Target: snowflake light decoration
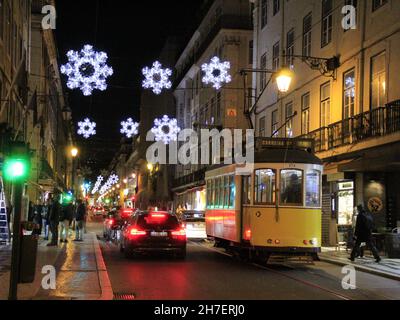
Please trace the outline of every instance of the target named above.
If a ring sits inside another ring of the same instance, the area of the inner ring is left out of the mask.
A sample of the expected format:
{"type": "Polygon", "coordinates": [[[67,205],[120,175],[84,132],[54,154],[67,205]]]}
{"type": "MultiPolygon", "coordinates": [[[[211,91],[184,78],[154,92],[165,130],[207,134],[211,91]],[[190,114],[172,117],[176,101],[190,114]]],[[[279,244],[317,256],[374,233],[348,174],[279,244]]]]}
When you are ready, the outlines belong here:
{"type": "Polygon", "coordinates": [[[147,67],[142,70],[143,75],[145,76],[145,80],[143,82],[143,88],[148,89],[153,89],[153,93],[157,95],[161,94],[163,89],[169,89],[172,87],[172,83],[169,78],[172,76],[172,72],[169,68],[163,69],[160,62],[157,61],[153,63],[152,69],[147,67]]]}
{"type": "Polygon", "coordinates": [[[66,75],[68,78],[67,86],[71,89],[75,89],[79,88],[85,96],[90,96],[95,89],[97,90],[104,91],[107,89],[106,78],[113,75],[113,69],[106,64],[108,57],[106,53],[94,51],[93,46],[89,45],[85,45],[83,49],[79,52],[71,50],[67,54],[69,62],[65,65],[61,66],[61,73],[66,75]]]}
{"type": "Polygon", "coordinates": [[[130,118],[125,121],[121,122],[122,128],[120,132],[123,134],[125,134],[127,138],[131,138],[139,133],[138,132],[139,123],[133,122],[132,118],[130,118]]]}
{"type": "Polygon", "coordinates": [[[108,181],[111,186],[117,184],[119,181],[119,177],[116,175],[114,174],[110,176],[108,180],[108,181]]]}
{"type": "Polygon", "coordinates": [[[92,195],[96,194],[100,187],[103,180],[104,180],[103,176],[99,175],[101,176],[98,176],[96,183],[92,191],[92,195]]]}
{"type": "Polygon", "coordinates": [[[205,85],[207,85],[211,83],[215,89],[219,90],[223,84],[232,82],[231,74],[230,76],[229,71],[231,67],[230,62],[226,61],[222,63],[218,57],[212,57],[210,64],[202,64],[202,70],[205,74],[202,80],[205,85]]]}
{"type": "Polygon", "coordinates": [[[164,144],[168,144],[172,141],[177,141],[177,137],[178,133],[182,130],[178,127],[177,120],[175,119],[171,119],[166,115],[161,119],[155,119],[154,124],[155,125],[151,130],[151,131],[155,136],[155,140],[164,142],[164,144]]]}
{"type": "Polygon", "coordinates": [[[91,136],[97,135],[96,134],[96,129],[95,131],[96,125],[96,123],[95,122],[91,122],[89,118],[86,118],[83,122],[79,122],[78,125],[79,127],[78,134],[83,136],[83,137],[87,139],[91,136]]]}

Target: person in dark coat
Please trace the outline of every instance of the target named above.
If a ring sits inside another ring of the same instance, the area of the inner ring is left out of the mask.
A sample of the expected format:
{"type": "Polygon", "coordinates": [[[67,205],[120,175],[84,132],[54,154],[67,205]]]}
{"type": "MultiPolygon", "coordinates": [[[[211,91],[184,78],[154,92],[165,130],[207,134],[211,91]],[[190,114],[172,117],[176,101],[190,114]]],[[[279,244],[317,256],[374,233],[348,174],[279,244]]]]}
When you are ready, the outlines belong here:
{"type": "Polygon", "coordinates": [[[39,202],[41,201],[37,201],[37,203],[34,207],[33,212],[33,223],[34,223],[40,227],[37,229],[35,229],[34,234],[39,235],[41,235],[42,231],[43,222],[42,215],[43,205],[39,202]]]}
{"type": "Polygon", "coordinates": [[[50,246],[57,246],[58,244],[58,232],[59,220],[61,211],[61,207],[59,201],[59,194],[57,194],[50,200],[49,215],[49,226],[52,237],[51,242],[47,245],[50,246]]]}
{"type": "Polygon", "coordinates": [[[75,212],[76,230],[76,234],[74,242],[75,241],[83,241],[83,235],[84,223],[86,216],[86,207],[82,200],[79,199],[77,203],[77,208],[75,212]]]}
{"type": "Polygon", "coordinates": [[[68,243],[69,232],[70,222],[72,221],[73,217],[73,206],[72,202],[67,202],[62,206],[60,218],[61,229],[60,234],[60,242],[68,243]]]}
{"type": "Polygon", "coordinates": [[[373,222],[373,218],[370,213],[367,213],[361,204],[357,208],[359,213],[357,217],[356,226],[354,234],[355,240],[355,244],[351,254],[350,260],[354,261],[356,257],[360,255],[360,248],[362,243],[366,243],[367,247],[369,247],[372,252],[378,264],[381,260],[378,251],[374,244],[372,240],[372,232],[374,223],[373,222]]]}

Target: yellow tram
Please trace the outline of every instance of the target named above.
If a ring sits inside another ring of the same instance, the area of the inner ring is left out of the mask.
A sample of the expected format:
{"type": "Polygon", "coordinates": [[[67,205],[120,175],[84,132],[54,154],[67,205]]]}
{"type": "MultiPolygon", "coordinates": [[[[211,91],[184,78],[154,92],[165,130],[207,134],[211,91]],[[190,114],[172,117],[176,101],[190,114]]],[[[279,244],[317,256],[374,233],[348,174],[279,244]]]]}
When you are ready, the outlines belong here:
{"type": "Polygon", "coordinates": [[[321,191],[323,167],[322,162],[312,152],[312,141],[303,139],[263,139],[255,154],[254,170],[247,175],[237,175],[238,164],[228,165],[210,168],[206,173],[207,195],[206,223],[207,235],[215,239],[217,245],[234,251],[243,255],[256,258],[267,259],[269,263],[282,263],[293,260],[311,262],[321,250],[321,223],[322,218],[321,201],[321,191]]]}

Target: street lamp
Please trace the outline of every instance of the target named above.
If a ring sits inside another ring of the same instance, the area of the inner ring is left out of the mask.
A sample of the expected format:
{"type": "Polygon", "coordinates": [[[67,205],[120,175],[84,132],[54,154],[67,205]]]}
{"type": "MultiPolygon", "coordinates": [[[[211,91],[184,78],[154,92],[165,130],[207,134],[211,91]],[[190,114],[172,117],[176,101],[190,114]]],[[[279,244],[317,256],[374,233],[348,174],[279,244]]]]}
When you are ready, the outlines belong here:
{"type": "Polygon", "coordinates": [[[76,158],[79,152],[77,148],[75,147],[74,146],[71,150],[71,156],[74,158],[76,158]]]}
{"type": "Polygon", "coordinates": [[[149,163],[148,162],[147,167],[148,171],[151,173],[154,169],[154,168],[153,164],[149,163]]]}
{"type": "Polygon", "coordinates": [[[76,147],[72,147],[70,151],[71,152],[72,160],[72,180],[71,178],[72,189],[74,189],[75,179],[75,159],[78,155],[79,151],[76,147]]]}
{"type": "Polygon", "coordinates": [[[291,84],[294,77],[294,72],[288,68],[282,68],[276,75],[276,81],[278,89],[280,93],[287,93],[289,90],[291,84]]]}

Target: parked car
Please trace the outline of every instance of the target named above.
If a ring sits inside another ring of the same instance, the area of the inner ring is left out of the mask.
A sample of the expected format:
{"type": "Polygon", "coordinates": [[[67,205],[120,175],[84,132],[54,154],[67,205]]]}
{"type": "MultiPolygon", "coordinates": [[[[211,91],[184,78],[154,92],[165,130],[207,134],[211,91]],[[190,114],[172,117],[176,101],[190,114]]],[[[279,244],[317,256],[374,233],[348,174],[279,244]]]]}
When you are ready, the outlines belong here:
{"type": "Polygon", "coordinates": [[[187,244],[186,232],[176,215],[165,212],[137,212],[123,228],[121,240],[119,245],[121,250],[127,258],[131,258],[136,254],[144,253],[165,252],[171,253],[183,260],[186,256],[186,242],[187,244]]]}
{"type": "Polygon", "coordinates": [[[182,222],[185,227],[187,235],[187,239],[196,240],[202,240],[207,239],[206,227],[205,212],[203,211],[184,211],[181,218],[182,222]]]}

